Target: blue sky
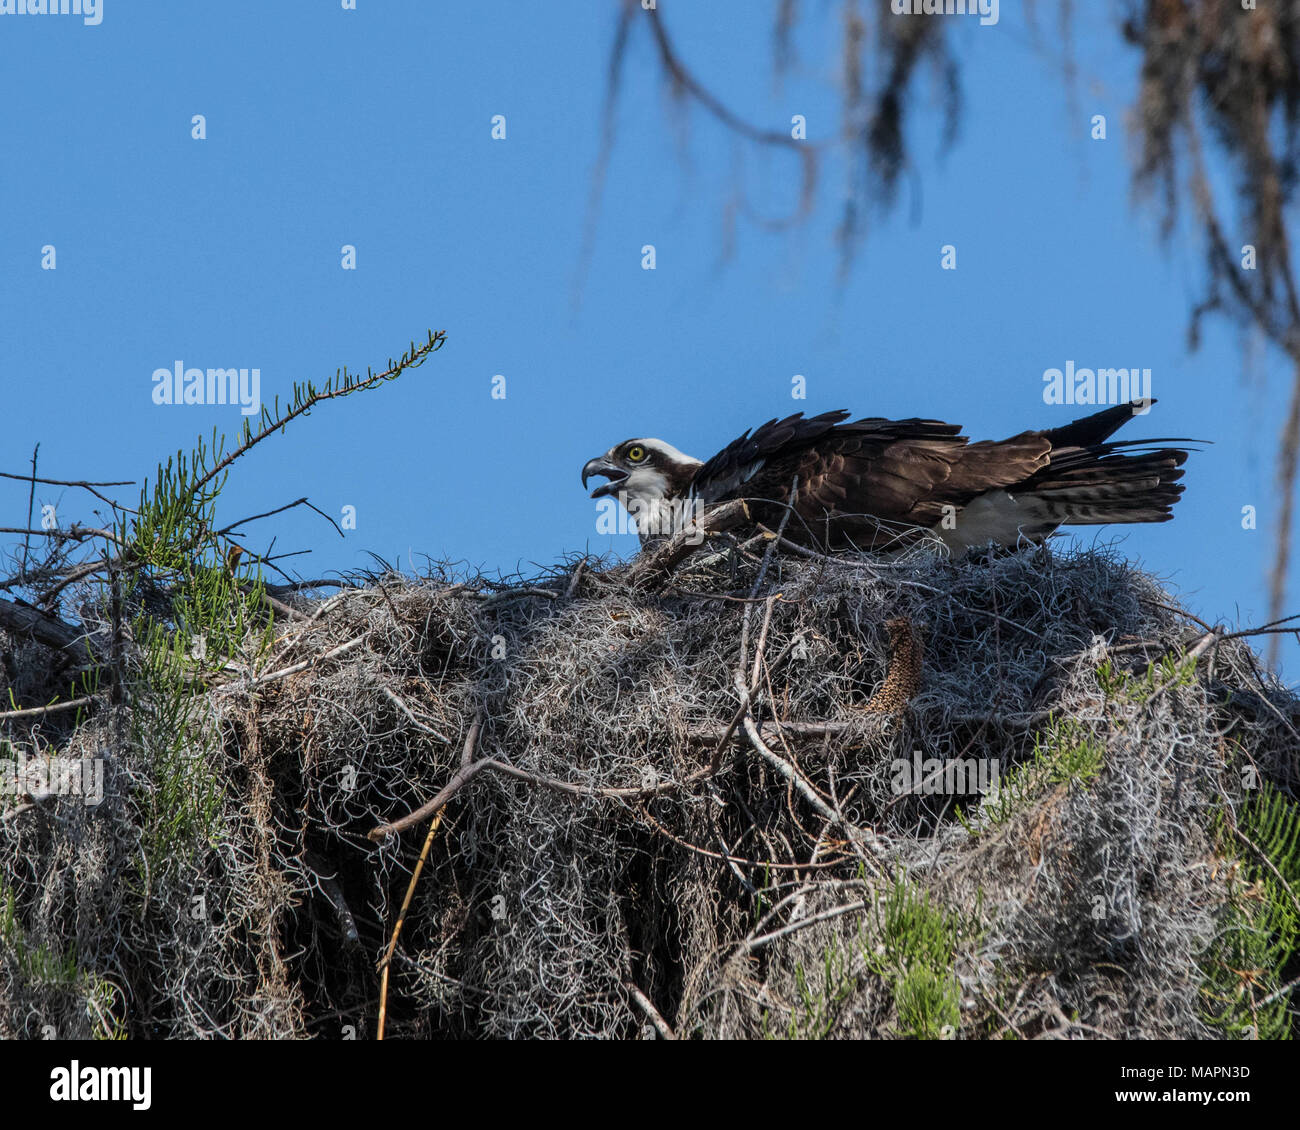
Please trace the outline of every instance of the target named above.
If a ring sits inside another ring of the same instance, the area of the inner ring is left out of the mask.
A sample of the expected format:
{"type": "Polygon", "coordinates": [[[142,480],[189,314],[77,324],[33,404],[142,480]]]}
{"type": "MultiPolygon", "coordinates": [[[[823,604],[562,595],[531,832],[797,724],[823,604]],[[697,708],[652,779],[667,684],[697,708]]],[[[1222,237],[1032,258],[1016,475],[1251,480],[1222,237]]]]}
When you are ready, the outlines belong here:
{"type": "MultiPolygon", "coordinates": [[[[0,15],[0,247],[1,471],[24,472],[36,440],[45,477],[137,479],[214,427],[237,434],[237,408],[154,405],[152,372],[172,365],[260,367],[262,399],[287,398],[293,382],[383,363],[431,328],[447,331],[447,346],[421,369],[376,392],[321,408],[241,463],[222,501],[227,522],[305,496],[332,515],[355,506],[358,526],[344,537],[303,509],[250,528],[249,545],[312,550],[296,567],[312,575],[372,565],[368,549],[405,566],[427,554],[509,573],[555,562],[568,551],[632,553],[636,539],[601,535],[578,474],[587,459],[630,435],[657,435],[702,458],[769,416],[846,407],[861,415],[942,417],[982,439],[1064,422],[1082,411],[1042,403],[1043,370],[1065,365],[1150,367],[1158,406],[1125,434],[1192,435],[1216,441],[1190,462],[1175,522],[1095,533],[1164,578],[1198,615],[1248,626],[1263,621],[1274,510],[1273,461],[1288,373],[1264,348],[1247,361],[1236,329],[1210,321],[1199,352],[1187,351],[1187,311],[1201,293],[1201,252],[1181,233],[1163,246],[1155,207],[1134,201],[1130,176],[1136,60],[1102,10],[1076,14],[1077,83],[1066,86],[1059,46],[1039,47],[1010,3],[994,28],[952,16],[965,97],[958,142],[944,153],[938,129],[944,90],[923,72],[914,106],[914,166],[893,212],[875,215],[852,276],[840,285],[834,235],[844,183],[843,161],[827,156],[811,221],[774,235],[739,214],[729,240],[724,217],[741,192],[755,213],[783,215],[797,198],[798,164],[784,153],[754,151],[698,111],[678,112],[662,86],[647,29],[634,27],[611,162],[581,289],[577,286],[616,5],[359,0],[353,12],[334,0],[173,4],[103,0],[103,19],[0,15]],[[1107,115],[1108,140],[1089,139],[1090,117],[1107,115]],[[958,270],[940,270],[942,245],[957,246],[958,270]],[[807,400],[791,401],[791,375],[806,376],[807,400]],[[357,270],[340,269],[342,245],[357,247],[357,270]],[[191,139],[192,115],[206,116],[207,140],[191,139]],[[1242,530],[1242,506],[1257,506],[1257,530],[1242,530]],[[40,269],[44,245],[57,248],[57,270],[40,269]],[[656,246],[656,270],[642,270],[642,245],[656,246]],[[491,139],[496,114],[506,115],[506,140],[491,139]],[[506,376],[506,399],[491,397],[494,375],[506,376]]],[[[792,114],[805,114],[811,141],[831,139],[838,126],[836,7],[809,4],[786,80],[773,82],[770,3],[659,1],[682,57],[727,105],[763,128],[788,130],[792,114]]],[[[0,481],[0,525],[24,524],[27,488],[0,481]]],[[[92,516],[78,492],[42,489],[65,523],[92,516]]],[[[1300,655],[1291,643],[1284,657],[1293,678],[1300,655]]]]}

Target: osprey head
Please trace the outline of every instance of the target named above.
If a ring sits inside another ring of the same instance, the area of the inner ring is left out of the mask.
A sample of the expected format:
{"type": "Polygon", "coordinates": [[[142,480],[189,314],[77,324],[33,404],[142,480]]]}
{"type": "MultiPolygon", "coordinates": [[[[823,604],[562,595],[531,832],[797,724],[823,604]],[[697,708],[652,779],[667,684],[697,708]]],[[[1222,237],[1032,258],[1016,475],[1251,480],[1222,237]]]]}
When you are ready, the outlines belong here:
{"type": "Polygon", "coordinates": [[[656,511],[661,503],[684,496],[701,462],[685,454],[662,440],[650,438],[628,440],[613,447],[606,453],[587,462],[582,471],[582,481],[585,490],[591,477],[598,476],[609,480],[591,492],[591,498],[620,496],[632,512],[656,511]]]}

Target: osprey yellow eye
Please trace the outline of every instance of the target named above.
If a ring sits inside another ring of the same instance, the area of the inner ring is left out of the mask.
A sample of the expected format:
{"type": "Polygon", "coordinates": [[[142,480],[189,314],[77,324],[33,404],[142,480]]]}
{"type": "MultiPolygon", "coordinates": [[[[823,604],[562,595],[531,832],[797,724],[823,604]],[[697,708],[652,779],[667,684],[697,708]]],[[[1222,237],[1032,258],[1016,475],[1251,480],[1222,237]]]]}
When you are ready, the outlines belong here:
{"type": "Polygon", "coordinates": [[[638,444],[628,449],[626,456],[631,463],[638,463],[644,460],[647,454],[644,448],[638,444]]]}

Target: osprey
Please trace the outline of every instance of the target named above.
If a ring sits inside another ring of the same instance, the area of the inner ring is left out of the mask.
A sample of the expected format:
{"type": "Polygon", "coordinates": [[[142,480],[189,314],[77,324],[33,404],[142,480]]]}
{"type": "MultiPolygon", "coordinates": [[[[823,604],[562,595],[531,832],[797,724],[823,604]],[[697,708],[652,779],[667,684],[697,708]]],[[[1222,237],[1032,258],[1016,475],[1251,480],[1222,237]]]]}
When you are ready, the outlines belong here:
{"type": "Polygon", "coordinates": [[[698,511],[732,499],[745,499],[753,520],[775,530],[794,494],[785,536],[827,551],[851,549],[879,552],[901,549],[920,539],[937,538],[955,552],[993,542],[1003,546],[1042,541],[1061,525],[1166,522],[1180,493],[1186,450],[1159,445],[1194,441],[1174,439],[1110,441],[1112,433],[1155,401],[1136,399],[1053,429],[1024,432],[1004,440],[970,443],[957,426],[934,420],[866,418],[848,423],[845,409],[805,418],[801,412],[746,432],[704,463],[655,438],[630,439],[583,466],[583,487],[593,475],[609,480],[592,491],[591,498],[618,496],[635,520],[642,540],[680,530],[698,511]]]}

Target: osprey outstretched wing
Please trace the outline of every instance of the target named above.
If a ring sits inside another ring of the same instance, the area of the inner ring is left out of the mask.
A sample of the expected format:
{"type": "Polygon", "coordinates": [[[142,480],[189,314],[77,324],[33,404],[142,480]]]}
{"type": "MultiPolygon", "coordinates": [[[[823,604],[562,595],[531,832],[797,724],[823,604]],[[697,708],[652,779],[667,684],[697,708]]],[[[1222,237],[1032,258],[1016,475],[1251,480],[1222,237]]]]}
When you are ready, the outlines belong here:
{"type": "Polygon", "coordinates": [[[704,463],[657,439],[629,439],[584,466],[583,487],[593,475],[608,479],[591,497],[618,495],[637,521],[642,538],[672,532],[699,503],[708,506],[739,497],[748,500],[755,521],[774,527],[788,502],[792,484],[797,484],[787,536],[828,550],[855,549],[880,552],[902,548],[921,538],[938,537],[954,550],[985,544],[1016,545],[1022,538],[1039,542],[1062,525],[1161,522],[1171,519],[1187,450],[1161,446],[1186,440],[1109,441],[1116,429],[1155,401],[1136,401],[1107,409],[1059,428],[1025,432],[1001,441],[968,442],[959,427],[933,420],[868,418],[850,422],[844,409],[808,418],[799,413],[748,431],[704,463]]]}

